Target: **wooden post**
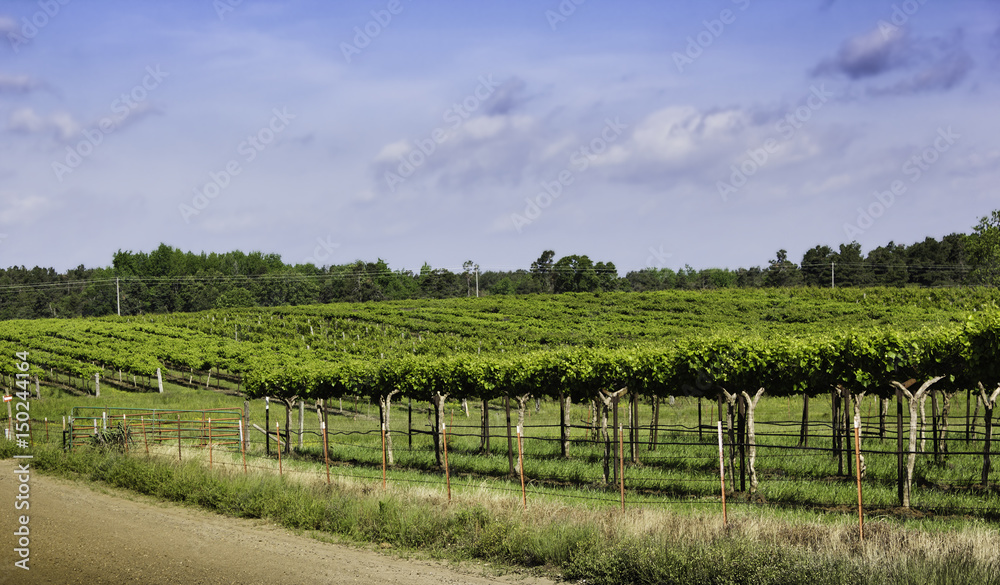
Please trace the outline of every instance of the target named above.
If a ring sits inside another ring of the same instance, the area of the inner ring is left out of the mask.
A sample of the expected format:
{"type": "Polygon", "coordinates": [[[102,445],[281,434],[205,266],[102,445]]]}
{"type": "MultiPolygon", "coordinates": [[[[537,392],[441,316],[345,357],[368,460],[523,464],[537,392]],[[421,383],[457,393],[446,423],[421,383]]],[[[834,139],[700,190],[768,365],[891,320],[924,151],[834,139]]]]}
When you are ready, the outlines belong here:
{"type": "Polygon", "coordinates": [[[482,402],[482,412],[483,416],[482,427],[482,434],[481,449],[484,454],[491,455],[490,435],[489,401],[484,399],[482,402]]]}
{"type": "Polygon", "coordinates": [[[805,447],[808,446],[809,418],[809,394],[803,394],[803,400],[802,417],[800,431],[799,446],[805,447]]]}
{"type": "Polygon", "coordinates": [[[304,433],[305,413],[304,415],[305,405],[304,400],[299,400],[299,427],[298,448],[300,452],[303,450],[304,442],[304,433]]]}
{"type": "MultiPolygon", "coordinates": [[[[282,450],[279,447],[278,451],[279,471],[279,476],[283,476],[282,458],[281,453],[282,450]]],[[[276,437],[280,437],[280,425],[276,421],[276,437]]]]}
{"type": "Polygon", "coordinates": [[[985,429],[983,454],[984,452],[984,462],[982,472],[982,486],[984,490],[989,489],[989,475],[991,471],[991,458],[992,426],[992,415],[998,396],[1000,396],[1000,386],[989,396],[981,382],[980,385],[981,396],[984,407],[984,417],[985,429]]]}
{"type": "Polygon", "coordinates": [[[631,398],[631,403],[632,409],[630,438],[631,460],[634,465],[638,465],[638,456],[639,428],[640,426],[638,414],[639,410],[639,401],[638,392],[633,392],[631,398]]]}
{"type": "Polygon", "coordinates": [[[147,456],[149,455],[148,440],[143,415],[140,417],[145,447],[145,451],[147,456]]]}
{"type": "Polygon", "coordinates": [[[243,421],[242,418],[239,422],[239,429],[241,449],[244,469],[245,474],[247,473],[246,450],[246,435],[244,434],[243,421]]]}
{"type": "Polygon", "coordinates": [[[325,420],[321,422],[321,431],[323,440],[324,462],[325,460],[326,473],[328,485],[330,484],[329,457],[328,454],[328,443],[327,426],[325,420]]]}
{"type": "Polygon", "coordinates": [[[515,471],[513,459],[513,445],[510,410],[510,398],[509,393],[505,397],[506,423],[507,435],[508,451],[509,475],[513,476],[515,471]]]}
{"type": "Polygon", "coordinates": [[[970,430],[971,402],[972,389],[967,389],[966,413],[965,420],[965,441],[967,444],[970,440],[970,430]]]}
{"type": "MultiPolygon", "coordinates": [[[[526,511],[526,491],[524,475],[523,457],[522,434],[522,427],[518,424],[517,429],[518,455],[518,465],[522,490],[523,507],[526,511]]],[[[450,491],[449,493],[449,500],[450,498],[450,491]]]]}
{"type": "Polygon", "coordinates": [[[620,483],[621,505],[621,510],[624,514],[625,507],[624,490],[624,468],[623,445],[622,429],[619,427],[619,477],[620,483]]]}
{"type": "Polygon", "coordinates": [[[896,389],[897,409],[897,427],[896,431],[897,437],[897,488],[899,505],[902,506],[904,502],[904,497],[906,470],[904,461],[903,442],[903,396],[901,390],[896,389]]]}
{"type": "Polygon", "coordinates": [[[932,405],[932,444],[934,456],[934,461],[939,464],[941,455],[940,450],[940,438],[938,420],[938,409],[937,390],[933,388],[930,393],[932,405]]]}
{"type": "Polygon", "coordinates": [[[161,394],[164,392],[163,385],[161,369],[157,368],[158,389],[161,394]]]}
{"type": "Polygon", "coordinates": [[[567,438],[568,430],[566,424],[566,412],[565,395],[563,390],[560,390],[559,394],[560,416],[560,437],[561,455],[564,459],[568,457],[568,442],[567,438]]]}
{"type": "Polygon", "coordinates": [[[745,478],[746,470],[746,453],[745,448],[746,442],[745,438],[746,428],[746,404],[741,394],[737,399],[737,426],[739,462],[740,492],[746,492],[745,478]]]}
{"type": "Polygon", "coordinates": [[[863,541],[864,537],[863,504],[861,478],[860,447],[860,418],[855,416],[854,424],[855,442],[855,446],[857,477],[858,500],[859,526],[859,540],[863,541]]]}
{"type": "Polygon", "coordinates": [[[441,426],[442,446],[443,452],[444,464],[446,475],[446,480],[448,501],[451,502],[450,472],[449,469],[447,451],[447,437],[445,424],[442,421],[441,426]]]}
{"type": "Polygon", "coordinates": [[[832,395],[832,413],[831,420],[832,424],[833,446],[833,450],[838,460],[838,476],[842,476],[844,471],[843,464],[843,459],[841,447],[840,416],[840,393],[838,388],[834,388],[831,393],[832,395]]]}
{"type": "Polygon", "coordinates": [[[717,421],[720,470],[720,478],[722,505],[723,524],[724,528],[727,527],[726,502],[725,497],[726,488],[725,487],[725,465],[723,439],[722,420],[717,421]]]}
{"type": "Polygon", "coordinates": [[[95,373],[95,397],[100,397],[100,377],[99,373],[95,373]]]}
{"type": "MultiPolygon", "coordinates": [[[[615,436],[613,438],[613,443],[617,443],[619,440],[619,430],[620,426],[618,420],[618,409],[619,397],[615,396],[612,402],[613,408],[613,432],[615,436]]],[[[618,483],[619,467],[619,458],[616,451],[613,464],[614,483],[618,483]]]]}
{"type": "Polygon", "coordinates": [[[886,420],[888,413],[889,398],[879,398],[879,438],[884,440],[886,433],[886,420]]]}
{"type": "Polygon", "coordinates": [[[699,442],[703,439],[702,433],[703,430],[702,425],[702,397],[698,396],[697,400],[698,418],[698,424],[699,442]]]}
{"type": "Polygon", "coordinates": [[[853,410],[851,395],[850,391],[846,388],[841,388],[843,410],[844,414],[843,421],[844,437],[846,446],[844,449],[847,462],[847,477],[853,476],[853,463],[850,456],[850,452],[851,414],[853,410]]]}

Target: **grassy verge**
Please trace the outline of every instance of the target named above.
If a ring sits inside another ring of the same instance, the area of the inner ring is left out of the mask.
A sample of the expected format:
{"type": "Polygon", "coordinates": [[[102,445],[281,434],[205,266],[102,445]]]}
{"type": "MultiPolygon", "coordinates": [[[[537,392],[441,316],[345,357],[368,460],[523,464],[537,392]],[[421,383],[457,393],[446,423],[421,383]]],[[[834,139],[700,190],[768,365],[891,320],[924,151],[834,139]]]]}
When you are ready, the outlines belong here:
{"type": "MultiPolygon", "coordinates": [[[[232,516],[266,519],[292,529],[332,534],[361,543],[387,543],[400,550],[421,550],[435,557],[453,560],[481,559],[500,567],[541,570],[568,579],[599,583],[751,583],[757,585],[792,583],[987,583],[1000,581],[1000,548],[997,530],[984,523],[972,522],[943,529],[904,528],[893,522],[869,522],[866,542],[858,543],[855,527],[844,517],[805,519],[800,512],[790,521],[779,513],[748,510],[733,513],[728,530],[723,528],[715,515],[695,510],[668,511],[640,507],[623,514],[613,509],[569,505],[552,498],[532,502],[525,513],[517,500],[486,490],[465,490],[449,504],[438,487],[390,486],[389,490],[373,489],[371,483],[337,480],[331,487],[322,482],[277,477],[263,470],[250,474],[207,468],[196,459],[181,464],[164,458],[122,455],[83,447],[68,455],[53,447],[35,447],[34,467],[47,473],[99,482],[172,501],[187,503],[232,516]]],[[[0,459],[14,455],[13,444],[0,440],[0,459]]]]}

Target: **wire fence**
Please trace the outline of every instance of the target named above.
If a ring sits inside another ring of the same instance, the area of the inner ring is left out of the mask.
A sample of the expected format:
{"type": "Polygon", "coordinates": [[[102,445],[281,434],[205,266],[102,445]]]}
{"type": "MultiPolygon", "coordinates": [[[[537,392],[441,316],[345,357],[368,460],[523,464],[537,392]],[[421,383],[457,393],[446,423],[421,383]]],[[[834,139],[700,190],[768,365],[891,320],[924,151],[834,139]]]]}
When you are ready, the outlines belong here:
{"type": "MultiPolygon", "coordinates": [[[[403,406],[384,435],[376,409],[355,403],[346,409],[328,408],[314,414],[304,412],[249,417],[250,408],[190,411],[149,409],[77,408],[63,421],[32,421],[31,442],[61,443],[68,450],[96,444],[96,438],[121,426],[131,435],[124,447],[134,453],[165,454],[176,447],[177,458],[197,456],[216,466],[274,473],[279,449],[298,475],[326,481],[327,475],[356,481],[450,488],[455,477],[457,490],[486,490],[514,497],[556,497],[609,505],[673,506],[678,505],[718,505],[721,501],[719,427],[714,415],[709,425],[685,422],[636,424],[626,416],[618,427],[608,424],[606,435],[593,423],[592,409],[573,419],[587,424],[523,423],[519,442],[514,425],[508,430],[504,411],[487,411],[492,426],[484,428],[481,412],[448,417],[440,434],[430,408],[403,406]],[[525,488],[519,484],[522,467],[525,488]]],[[[1000,491],[991,459],[996,450],[985,414],[972,419],[968,413],[936,417],[919,427],[910,452],[910,420],[876,415],[861,416],[860,452],[854,451],[853,432],[838,420],[756,420],[753,443],[739,420],[722,424],[722,457],[728,502],[732,505],[818,508],[850,512],[858,470],[854,459],[860,454],[866,508],[884,510],[900,507],[899,492],[908,458],[913,459],[910,508],[926,513],[970,515],[991,520],[1000,519],[1000,491]]],[[[0,419],[5,429],[12,428],[11,420],[0,419]]]]}

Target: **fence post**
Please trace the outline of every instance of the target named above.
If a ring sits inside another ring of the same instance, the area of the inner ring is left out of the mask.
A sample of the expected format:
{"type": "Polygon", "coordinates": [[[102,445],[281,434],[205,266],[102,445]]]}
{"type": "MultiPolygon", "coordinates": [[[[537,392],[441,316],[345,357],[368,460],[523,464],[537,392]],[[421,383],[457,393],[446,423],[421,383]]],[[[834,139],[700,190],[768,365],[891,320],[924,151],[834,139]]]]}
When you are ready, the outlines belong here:
{"type": "MultiPolygon", "coordinates": [[[[281,455],[282,449],[278,449],[279,472],[279,476],[283,476],[282,458],[281,455]]],[[[276,421],[276,437],[280,437],[280,425],[276,421]]]]}
{"type": "Polygon", "coordinates": [[[859,540],[863,542],[864,536],[863,506],[860,459],[860,417],[855,417],[854,423],[855,439],[856,469],[858,470],[857,477],[858,501],[859,525],[859,540]]]}
{"type": "Polygon", "coordinates": [[[449,470],[447,448],[447,439],[446,426],[444,422],[441,422],[441,434],[444,464],[446,475],[446,480],[448,500],[450,503],[451,499],[450,474],[449,470]]]}
{"type": "Polygon", "coordinates": [[[899,506],[902,506],[904,502],[904,487],[906,472],[904,461],[903,444],[903,398],[902,393],[897,387],[896,391],[897,407],[897,427],[896,431],[897,437],[897,489],[899,506]]]}
{"type": "MultiPolygon", "coordinates": [[[[265,404],[265,429],[269,429],[269,397],[264,396],[265,404]]],[[[270,457],[270,437],[269,432],[265,432],[265,450],[266,456],[270,457]]],[[[279,448],[280,451],[280,445],[279,448]]]]}
{"type": "Polygon", "coordinates": [[[725,497],[725,464],[723,438],[722,421],[717,421],[720,469],[720,479],[722,504],[723,526],[727,528],[726,502],[725,497]]]}
{"type": "Polygon", "coordinates": [[[327,480],[328,486],[330,483],[329,458],[328,452],[328,448],[327,427],[325,420],[321,422],[321,430],[323,437],[323,445],[325,465],[326,469],[327,480]]]}
{"type": "MultiPolygon", "coordinates": [[[[620,483],[621,505],[621,510],[624,514],[625,507],[624,490],[624,468],[623,445],[624,439],[622,429],[619,427],[619,475],[620,483]]],[[[523,475],[523,468],[522,473],[523,475]]]]}
{"type": "Polygon", "coordinates": [[[745,438],[746,428],[746,403],[741,393],[737,399],[737,426],[738,444],[739,462],[740,492],[746,492],[745,481],[745,448],[746,442],[745,438]]]}
{"type": "MultiPolygon", "coordinates": [[[[520,473],[520,478],[522,490],[523,507],[526,511],[526,492],[524,476],[523,454],[522,441],[522,427],[518,424],[517,429],[518,455],[518,465],[520,473]]],[[[449,493],[449,500],[450,498],[450,491],[449,493]]]]}

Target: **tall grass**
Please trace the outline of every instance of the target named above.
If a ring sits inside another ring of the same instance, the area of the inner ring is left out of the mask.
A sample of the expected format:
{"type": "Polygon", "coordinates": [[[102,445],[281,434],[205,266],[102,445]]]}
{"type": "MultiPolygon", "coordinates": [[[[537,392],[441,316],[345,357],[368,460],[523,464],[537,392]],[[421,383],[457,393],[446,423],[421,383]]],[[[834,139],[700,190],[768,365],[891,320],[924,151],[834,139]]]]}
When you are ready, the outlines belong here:
{"type": "MultiPolygon", "coordinates": [[[[902,526],[890,521],[869,521],[866,541],[858,542],[855,525],[841,516],[805,520],[801,514],[736,510],[725,529],[716,514],[686,508],[668,511],[648,507],[632,509],[623,514],[611,507],[587,508],[548,498],[533,500],[525,512],[517,499],[469,485],[449,503],[440,488],[394,484],[384,491],[371,482],[341,478],[329,485],[306,473],[308,465],[297,461],[286,478],[262,469],[246,474],[234,467],[208,469],[200,457],[180,463],[165,457],[126,455],[113,450],[82,448],[66,454],[53,447],[35,448],[34,467],[40,471],[94,481],[233,516],[266,519],[292,529],[336,535],[346,540],[425,552],[433,557],[457,560],[480,559],[502,568],[536,569],[553,576],[595,583],[744,583],[758,585],[793,583],[994,583],[1000,581],[1000,531],[980,521],[936,531],[902,526]]],[[[0,458],[10,457],[16,450],[11,442],[0,441],[0,458]]]]}

